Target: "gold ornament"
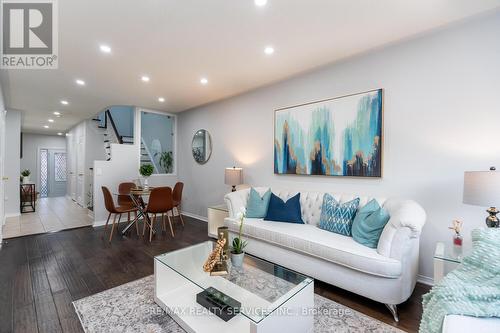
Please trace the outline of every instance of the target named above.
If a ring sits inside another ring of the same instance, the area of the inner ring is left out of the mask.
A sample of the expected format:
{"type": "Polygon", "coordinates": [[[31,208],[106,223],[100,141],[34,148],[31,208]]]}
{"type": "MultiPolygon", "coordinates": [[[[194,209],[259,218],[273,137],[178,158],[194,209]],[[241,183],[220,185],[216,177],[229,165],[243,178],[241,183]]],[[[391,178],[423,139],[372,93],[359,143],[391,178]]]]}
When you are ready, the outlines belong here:
{"type": "Polygon", "coordinates": [[[224,246],[226,242],[226,239],[222,238],[222,239],[217,240],[216,246],[214,250],[211,252],[204,265],[203,266],[203,270],[206,272],[211,272],[214,266],[221,261],[221,256],[223,252],[224,246]]]}

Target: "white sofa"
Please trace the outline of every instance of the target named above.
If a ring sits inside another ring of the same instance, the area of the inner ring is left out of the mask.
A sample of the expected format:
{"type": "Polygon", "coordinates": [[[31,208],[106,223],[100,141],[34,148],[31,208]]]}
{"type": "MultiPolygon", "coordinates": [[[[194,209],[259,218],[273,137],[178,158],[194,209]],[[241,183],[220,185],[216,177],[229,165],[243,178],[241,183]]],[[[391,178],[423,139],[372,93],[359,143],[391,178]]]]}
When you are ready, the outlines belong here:
{"type": "Polygon", "coordinates": [[[487,333],[496,333],[500,332],[500,318],[482,318],[466,316],[456,315],[447,315],[443,322],[442,333],[468,333],[472,332],[487,333]]]}
{"type": "MultiPolygon", "coordinates": [[[[352,238],[327,231],[318,228],[324,193],[316,192],[301,192],[300,201],[304,224],[280,223],[248,218],[244,222],[243,232],[248,241],[246,252],[325,282],[385,304],[398,321],[396,305],[408,300],[414,289],[418,268],[419,246],[419,236],[426,219],[425,211],[415,201],[394,199],[374,198],[390,213],[390,219],[383,231],[376,249],[369,248],[356,242],[352,238]]],[[[228,227],[231,240],[239,230],[239,224],[236,215],[247,203],[250,189],[227,193],[225,200],[229,210],[229,217],[224,220],[228,227]]],[[[360,197],[360,208],[373,198],[359,196],[330,193],[338,200],[345,202],[360,197]]],[[[298,192],[272,189],[274,194],[286,201],[298,192]]],[[[268,188],[255,188],[262,195],[268,188]]]]}

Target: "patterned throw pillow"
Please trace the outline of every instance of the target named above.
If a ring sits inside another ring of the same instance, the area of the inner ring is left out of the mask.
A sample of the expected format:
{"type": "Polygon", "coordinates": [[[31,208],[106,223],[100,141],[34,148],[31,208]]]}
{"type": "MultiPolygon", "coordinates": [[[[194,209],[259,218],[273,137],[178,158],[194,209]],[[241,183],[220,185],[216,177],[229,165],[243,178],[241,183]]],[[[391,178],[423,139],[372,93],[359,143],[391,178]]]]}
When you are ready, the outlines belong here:
{"type": "Polygon", "coordinates": [[[327,193],[325,193],[323,200],[319,228],[329,231],[347,236],[351,236],[351,231],[352,225],[360,200],[359,198],[340,204],[334,197],[327,193]]]}

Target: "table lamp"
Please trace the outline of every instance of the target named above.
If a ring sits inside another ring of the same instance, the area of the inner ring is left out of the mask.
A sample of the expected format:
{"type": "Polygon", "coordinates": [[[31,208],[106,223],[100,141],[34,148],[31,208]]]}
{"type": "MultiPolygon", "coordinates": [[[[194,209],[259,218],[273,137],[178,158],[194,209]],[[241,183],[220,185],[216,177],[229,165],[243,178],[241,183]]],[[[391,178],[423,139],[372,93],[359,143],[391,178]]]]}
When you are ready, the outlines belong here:
{"type": "Polygon", "coordinates": [[[225,184],[228,185],[232,186],[232,192],[236,191],[236,186],[242,184],[242,168],[239,168],[234,167],[230,168],[226,168],[225,171],[225,184]]]}
{"type": "Polygon", "coordinates": [[[471,205],[490,207],[487,211],[489,215],[486,219],[487,226],[491,228],[498,228],[500,224],[498,217],[496,216],[500,211],[494,206],[498,203],[500,203],[500,172],[497,172],[495,167],[491,167],[489,171],[473,171],[465,172],[464,175],[463,203],[471,205]]]}

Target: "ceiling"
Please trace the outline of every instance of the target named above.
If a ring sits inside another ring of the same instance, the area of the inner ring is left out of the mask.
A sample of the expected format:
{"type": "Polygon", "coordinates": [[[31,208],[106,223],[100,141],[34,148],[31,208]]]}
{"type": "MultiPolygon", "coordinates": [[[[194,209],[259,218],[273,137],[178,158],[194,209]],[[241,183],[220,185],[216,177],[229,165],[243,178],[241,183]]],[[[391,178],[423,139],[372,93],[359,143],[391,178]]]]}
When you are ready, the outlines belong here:
{"type": "Polygon", "coordinates": [[[135,105],[168,112],[178,112],[244,92],[344,58],[454,22],[499,7],[500,0],[416,0],[412,1],[390,0],[269,0],[266,6],[256,7],[253,0],[105,0],[59,0],[59,70],[0,70],[0,77],[7,109],[23,110],[23,131],[52,134],[63,132],[82,120],[88,118],[110,105],[135,105]],[[111,54],[104,54],[98,49],[102,43],[112,47],[111,54]],[[265,55],[264,48],[271,44],[276,52],[272,55],[265,55]],[[77,78],[85,80],[85,87],[74,84],[77,78]],[[141,75],[149,75],[149,83],[141,82],[141,75]],[[209,80],[207,86],[199,83],[202,76],[209,80]],[[62,117],[54,118],[52,111],[61,111],[62,117]],[[68,100],[68,106],[61,105],[60,100],[68,100]],[[165,98],[164,104],[157,101],[160,96],[165,98]],[[55,122],[48,125],[47,118],[53,118],[55,122]]]}

